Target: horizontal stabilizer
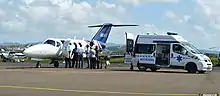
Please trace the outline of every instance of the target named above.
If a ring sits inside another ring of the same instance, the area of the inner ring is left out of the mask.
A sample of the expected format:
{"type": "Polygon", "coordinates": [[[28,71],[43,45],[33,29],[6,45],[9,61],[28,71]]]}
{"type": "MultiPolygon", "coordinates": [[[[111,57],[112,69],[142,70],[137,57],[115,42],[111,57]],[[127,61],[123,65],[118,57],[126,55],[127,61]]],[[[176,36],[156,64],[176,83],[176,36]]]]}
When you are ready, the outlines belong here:
{"type": "Polygon", "coordinates": [[[139,25],[127,24],[118,25],[108,24],[105,24],[101,25],[97,25],[87,26],[90,27],[103,27],[101,26],[110,27],[117,27],[130,26],[137,26],[139,25]]]}

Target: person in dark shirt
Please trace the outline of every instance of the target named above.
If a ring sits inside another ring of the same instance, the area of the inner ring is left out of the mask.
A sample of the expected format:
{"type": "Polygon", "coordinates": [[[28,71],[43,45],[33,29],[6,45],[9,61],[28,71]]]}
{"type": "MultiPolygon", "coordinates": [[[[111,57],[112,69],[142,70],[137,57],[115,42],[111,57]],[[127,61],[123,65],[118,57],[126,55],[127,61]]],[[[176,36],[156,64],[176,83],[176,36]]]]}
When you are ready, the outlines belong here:
{"type": "Polygon", "coordinates": [[[72,52],[73,57],[72,62],[72,68],[77,68],[78,66],[78,54],[77,50],[78,52],[77,48],[77,44],[75,43],[74,42],[75,47],[72,52]]]}
{"type": "Polygon", "coordinates": [[[99,62],[100,64],[99,60],[98,56],[99,57],[98,53],[99,54],[98,50],[98,46],[95,46],[95,48],[96,54],[95,54],[97,58],[96,60],[98,61],[96,61],[97,69],[99,69],[99,62]]]}

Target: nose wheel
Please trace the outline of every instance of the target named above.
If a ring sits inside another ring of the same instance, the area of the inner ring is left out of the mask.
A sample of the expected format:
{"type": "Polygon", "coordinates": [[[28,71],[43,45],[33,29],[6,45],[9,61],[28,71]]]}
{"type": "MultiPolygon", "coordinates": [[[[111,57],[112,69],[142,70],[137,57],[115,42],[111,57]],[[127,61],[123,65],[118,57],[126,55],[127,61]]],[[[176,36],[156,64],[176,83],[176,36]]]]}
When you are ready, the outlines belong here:
{"type": "Polygon", "coordinates": [[[59,67],[59,62],[58,61],[54,61],[54,67],[57,68],[59,67]]]}

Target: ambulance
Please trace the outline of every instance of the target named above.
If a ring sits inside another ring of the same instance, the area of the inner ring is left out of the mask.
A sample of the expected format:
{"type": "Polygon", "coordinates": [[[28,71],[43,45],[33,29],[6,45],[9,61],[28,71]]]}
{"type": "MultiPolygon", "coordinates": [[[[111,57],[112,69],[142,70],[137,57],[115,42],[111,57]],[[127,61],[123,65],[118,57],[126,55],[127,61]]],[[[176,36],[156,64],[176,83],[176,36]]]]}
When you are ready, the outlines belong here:
{"type": "Polygon", "coordinates": [[[126,38],[126,50],[124,59],[124,63],[127,64],[131,64],[132,68],[131,68],[132,70],[134,65],[135,66],[141,71],[145,71],[149,68],[150,70],[155,72],[159,69],[164,68],[169,68],[182,69],[186,70],[190,73],[204,73],[210,71],[212,71],[213,65],[209,57],[201,53],[198,49],[176,33],[168,32],[164,35],[155,35],[157,34],[150,35],[152,34],[137,35],[135,39],[133,34],[125,32],[126,38]]]}

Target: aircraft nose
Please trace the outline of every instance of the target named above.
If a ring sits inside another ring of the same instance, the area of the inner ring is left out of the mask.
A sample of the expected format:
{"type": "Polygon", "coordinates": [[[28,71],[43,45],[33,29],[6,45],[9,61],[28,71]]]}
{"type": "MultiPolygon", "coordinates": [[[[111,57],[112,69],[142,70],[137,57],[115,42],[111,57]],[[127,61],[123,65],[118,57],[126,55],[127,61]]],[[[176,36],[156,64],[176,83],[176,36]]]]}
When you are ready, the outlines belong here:
{"type": "Polygon", "coordinates": [[[26,48],[23,52],[24,55],[29,56],[35,51],[33,47],[28,47],[30,48],[26,48]]]}
{"type": "Polygon", "coordinates": [[[45,51],[41,49],[44,49],[44,46],[42,45],[35,45],[33,46],[32,46],[28,48],[26,48],[23,52],[24,55],[31,57],[41,55],[42,51],[45,51]]]}

